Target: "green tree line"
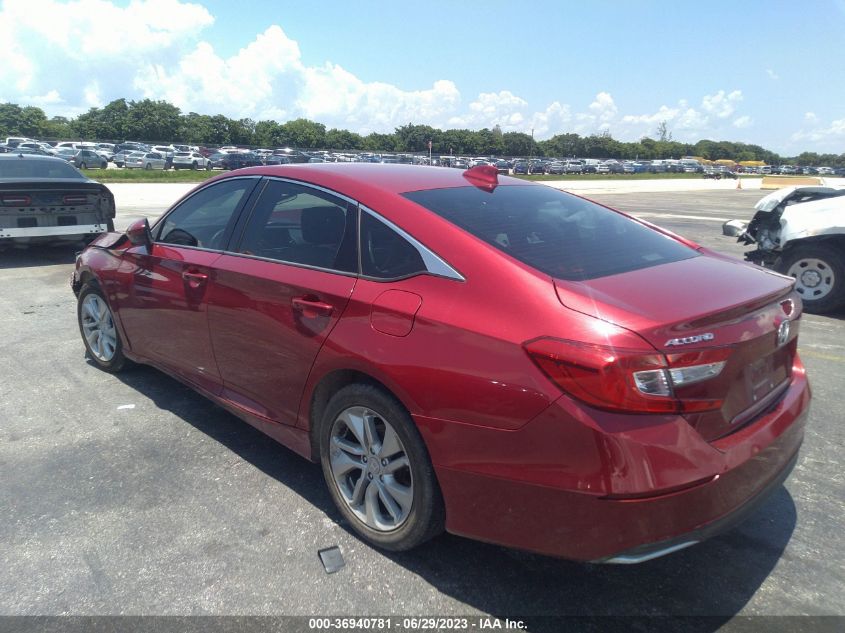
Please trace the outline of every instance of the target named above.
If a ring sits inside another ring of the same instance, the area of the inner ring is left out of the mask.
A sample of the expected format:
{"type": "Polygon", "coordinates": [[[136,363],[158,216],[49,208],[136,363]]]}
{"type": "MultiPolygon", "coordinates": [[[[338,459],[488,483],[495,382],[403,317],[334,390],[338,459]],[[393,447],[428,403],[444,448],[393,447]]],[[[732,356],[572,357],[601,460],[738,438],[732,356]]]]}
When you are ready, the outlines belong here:
{"type": "Polygon", "coordinates": [[[164,101],[116,99],[102,108],[94,108],[74,118],[56,116],[49,118],[41,108],[8,103],[0,104],[0,137],[24,136],[47,140],[61,140],[175,142],[199,145],[238,145],[269,148],[287,146],[305,149],[322,149],[402,152],[427,152],[429,140],[435,155],[553,156],[558,157],[645,159],[679,158],[683,156],[696,156],[708,159],[759,160],[769,164],[796,163],[803,165],[845,166],[845,154],[822,154],[806,152],[794,157],[783,157],[758,145],[727,141],[701,140],[693,144],[674,141],[663,123],[657,130],[657,139],[645,137],[636,142],[622,142],[605,133],[583,136],[573,133],[558,134],[547,140],[536,141],[528,133],[504,132],[497,126],[478,130],[462,129],[441,130],[427,125],[408,124],[397,128],[390,134],[374,132],[366,135],[340,129],[327,129],[325,125],[302,118],[281,123],[271,120],[233,119],[220,114],[182,113],[178,107],[164,101]]]}

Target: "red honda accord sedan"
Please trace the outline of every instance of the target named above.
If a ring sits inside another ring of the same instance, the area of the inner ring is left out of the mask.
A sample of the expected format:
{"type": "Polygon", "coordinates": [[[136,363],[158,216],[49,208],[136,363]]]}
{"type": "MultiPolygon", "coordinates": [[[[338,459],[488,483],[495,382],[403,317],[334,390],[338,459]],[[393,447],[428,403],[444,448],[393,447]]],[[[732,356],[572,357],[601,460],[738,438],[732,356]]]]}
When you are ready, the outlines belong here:
{"type": "Polygon", "coordinates": [[[152,365],[177,378],[299,454],[320,463],[331,495],[344,518],[367,541],[389,550],[407,550],[445,530],[468,537],[581,561],[634,563],[690,546],[740,519],[783,482],[796,462],[810,401],[808,381],[796,350],[802,306],[789,278],[713,253],[690,241],[587,200],[535,183],[497,176],[495,168],[453,169],[396,165],[324,164],[248,168],[210,179],[182,198],[151,227],[142,219],[122,234],[103,234],[78,257],[73,280],[80,329],[89,358],[105,371],[119,371],[130,361],[152,365]]]}

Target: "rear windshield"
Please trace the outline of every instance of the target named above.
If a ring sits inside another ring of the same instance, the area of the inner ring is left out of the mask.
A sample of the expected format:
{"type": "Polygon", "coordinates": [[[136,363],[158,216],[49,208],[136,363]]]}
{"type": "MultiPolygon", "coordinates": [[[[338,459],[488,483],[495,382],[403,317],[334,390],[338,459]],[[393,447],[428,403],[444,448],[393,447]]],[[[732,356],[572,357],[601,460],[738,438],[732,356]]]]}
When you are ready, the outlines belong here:
{"type": "Polygon", "coordinates": [[[671,238],[613,211],[550,187],[536,186],[498,186],[491,193],[474,186],[410,192],[403,195],[511,256],[551,276],[567,280],[587,280],[682,260],[698,256],[696,251],[671,238]]]}
{"type": "Polygon", "coordinates": [[[86,177],[66,162],[60,159],[50,160],[42,160],[12,159],[10,160],[0,160],[0,179],[19,178],[67,178],[84,180],[86,177]]]}

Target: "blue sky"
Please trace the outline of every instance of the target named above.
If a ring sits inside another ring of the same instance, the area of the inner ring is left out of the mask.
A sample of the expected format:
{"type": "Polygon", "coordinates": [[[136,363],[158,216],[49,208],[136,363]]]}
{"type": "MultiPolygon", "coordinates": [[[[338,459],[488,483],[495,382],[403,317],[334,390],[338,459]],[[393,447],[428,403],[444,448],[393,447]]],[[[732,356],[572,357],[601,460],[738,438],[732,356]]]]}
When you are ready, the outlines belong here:
{"type": "Polygon", "coordinates": [[[845,0],[781,1],[614,1],[454,2],[252,0],[230,1],[139,0],[108,3],[101,0],[4,0],[0,10],[0,101],[39,105],[49,114],[73,115],[120,97],[165,99],[187,111],[282,121],[300,116],[363,133],[385,131],[410,122],[445,128],[501,126],[504,131],[534,131],[538,140],[569,131],[588,134],[607,130],[615,137],[630,141],[653,133],[663,119],[676,140],[723,139],[756,143],[787,155],[805,151],[845,153],[845,70],[840,49],[845,38],[845,0]]]}

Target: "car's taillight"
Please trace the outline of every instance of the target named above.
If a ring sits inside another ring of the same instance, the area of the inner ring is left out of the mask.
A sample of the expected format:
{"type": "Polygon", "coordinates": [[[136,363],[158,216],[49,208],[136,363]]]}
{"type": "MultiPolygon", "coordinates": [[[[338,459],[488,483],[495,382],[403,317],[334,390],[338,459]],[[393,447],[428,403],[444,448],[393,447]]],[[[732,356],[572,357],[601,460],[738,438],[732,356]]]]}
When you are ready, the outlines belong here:
{"type": "Polygon", "coordinates": [[[65,195],[63,198],[63,204],[68,205],[81,204],[85,204],[87,201],[87,196],[78,194],[73,194],[69,195],[65,195]]]}
{"type": "Polygon", "coordinates": [[[721,408],[722,401],[715,399],[687,399],[678,397],[676,390],[717,376],[724,366],[731,350],[724,348],[666,355],[660,353],[552,338],[541,338],[526,342],[525,348],[531,358],[546,375],[566,393],[592,406],[607,410],[634,413],[672,413],[695,412],[721,408]]]}
{"type": "Polygon", "coordinates": [[[30,205],[32,200],[30,196],[24,195],[3,195],[2,198],[2,203],[7,206],[26,206],[30,205]]]}

